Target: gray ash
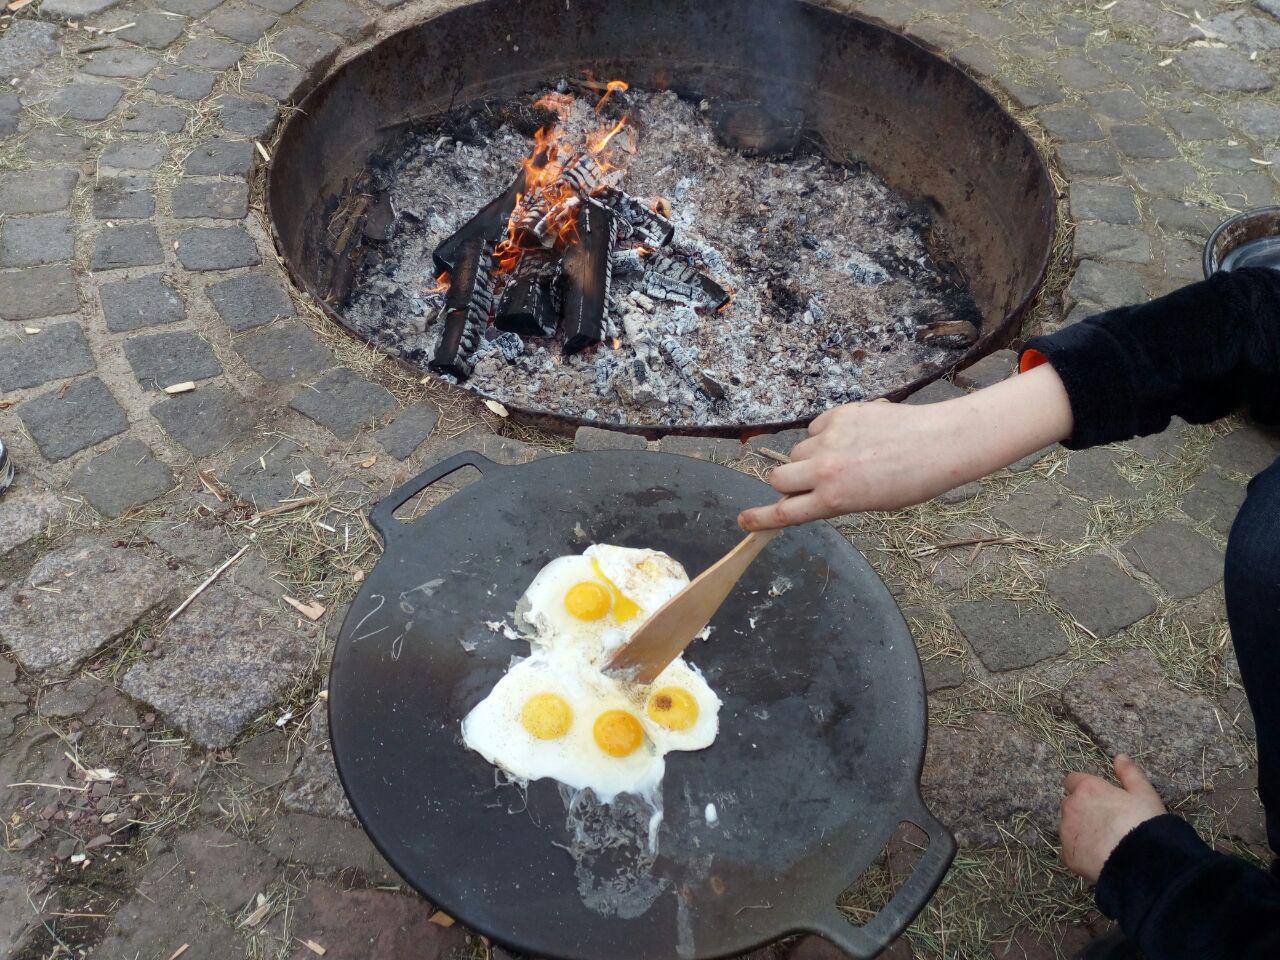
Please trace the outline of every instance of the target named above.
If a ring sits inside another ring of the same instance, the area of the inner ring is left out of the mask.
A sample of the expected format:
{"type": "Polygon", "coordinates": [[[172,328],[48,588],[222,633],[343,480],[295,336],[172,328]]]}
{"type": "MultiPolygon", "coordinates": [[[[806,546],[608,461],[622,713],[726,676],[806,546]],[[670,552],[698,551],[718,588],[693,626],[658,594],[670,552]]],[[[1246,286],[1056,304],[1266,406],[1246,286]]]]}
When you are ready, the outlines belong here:
{"type": "MultiPolygon", "coordinates": [[[[614,251],[604,342],[567,357],[557,337],[520,336],[488,326],[466,386],[487,397],[526,409],[604,422],[688,425],[758,424],[807,418],[835,404],[876,396],[953,362],[959,348],[919,343],[920,327],[940,320],[979,320],[973,301],[948,262],[941,227],[863,166],[837,163],[802,138],[783,156],[751,156],[720,141],[715,105],[684,100],[674,94],[631,91],[613,96],[602,116],[610,122],[625,114],[628,128],[610,147],[619,188],[647,203],[669,203],[675,236],[657,252],[621,238],[614,251]],[[731,301],[717,311],[716,289],[731,292],[731,301]]],[[[431,252],[481,208],[506,189],[532,150],[532,133],[554,116],[533,107],[535,96],[453,113],[406,132],[370,172],[365,189],[391,210],[391,223],[375,234],[366,229],[356,279],[341,313],[354,332],[425,370],[441,337],[444,294],[437,287],[431,252]]],[[[573,98],[563,122],[566,142],[583,142],[600,123],[592,93],[573,98]]]]}

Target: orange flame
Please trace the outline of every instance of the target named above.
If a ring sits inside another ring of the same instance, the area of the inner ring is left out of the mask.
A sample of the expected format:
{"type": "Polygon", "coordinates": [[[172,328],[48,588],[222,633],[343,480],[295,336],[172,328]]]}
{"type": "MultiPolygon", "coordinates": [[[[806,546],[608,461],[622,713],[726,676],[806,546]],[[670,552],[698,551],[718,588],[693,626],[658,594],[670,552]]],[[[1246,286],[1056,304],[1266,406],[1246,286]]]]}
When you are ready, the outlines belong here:
{"type": "Polygon", "coordinates": [[[424,287],[423,292],[427,294],[434,294],[447,291],[451,283],[451,277],[449,271],[444,271],[436,279],[436,285],[429,288],[424,287]]]}
{"type": "MultiPolygon", "coordinates": [[[[627,121],[625,116],[617,122],[617,124],[594,144],[589,146],[589,152],[594,155],[601,153],[617,133],[622,130],[627,121]]],[[[591,138],[588,138],[588,142],[590,145],[591,138]]]]}
{"type": "Polygon", "coordinates": [[[624,92],[629,89],[629,85],[625,81],[617,80],[612,80],[607,83],[605,92],[594,108],[595,112],[599,113],[604,105],[614,93],[619,93],[624,92]]]}

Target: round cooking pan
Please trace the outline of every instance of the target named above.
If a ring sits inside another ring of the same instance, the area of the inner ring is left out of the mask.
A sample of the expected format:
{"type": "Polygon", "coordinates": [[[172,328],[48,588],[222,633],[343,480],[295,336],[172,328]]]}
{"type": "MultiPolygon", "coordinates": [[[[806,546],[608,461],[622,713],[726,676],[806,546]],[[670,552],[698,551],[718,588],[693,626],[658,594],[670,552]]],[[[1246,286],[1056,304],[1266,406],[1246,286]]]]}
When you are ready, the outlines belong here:
{"type": "Polygon", "coordinates": [[[828,523],[815,523],[787,531],[756,561],[712,623],[714,632],[687,652],[724,702],[717,741],[705,751],[668,754],[656,858],[626,830],[625,804],[572,819],[554,781],[534,781],[526,789],[502,783],[489,763],[461,745],[460,721],[529,645],[484,625],[510,618],[516,600],[544,563],[597,542],[665,550],[697,575],[740,540],[736,512],[771,498],[768,486],[728,468],[684,457],[638,452],[598,452],[552,457],[504,468],[472,452],[439,463],[394,492],[371,513],[387,549],[347,614],[334,658],[329,690],[331,733],[338,772],[356,814],[383,855],[413,887],[466,925],[523,954],[565,960],[716,958],[745,952],[792,932],[817,932],[857,958],[872,958],[895,938],[931,897],[955,854],[954,838],[925,809],[918,789],[927,728],[925,693],[915,645],[892,597],[861,555],[828,523]],[[901,820],[918,825],[930,839],[914,872],[870,924],[854,927],[836,908],[837,897],[874,861],[901,820]],[[466,465],[484,475],[410,524],[393,515],[418,492],[466,465]],[[601,827],[600,815],[618,817],[618,830],[601,827]]]}

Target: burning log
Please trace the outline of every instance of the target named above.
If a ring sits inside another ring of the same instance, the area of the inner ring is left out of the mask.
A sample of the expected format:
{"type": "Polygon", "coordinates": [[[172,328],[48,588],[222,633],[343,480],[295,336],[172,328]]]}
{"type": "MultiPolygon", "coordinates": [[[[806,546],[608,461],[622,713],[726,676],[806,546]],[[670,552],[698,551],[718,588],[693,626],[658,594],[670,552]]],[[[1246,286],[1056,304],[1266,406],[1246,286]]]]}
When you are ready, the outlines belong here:
{"type": "Polygon", "coordinates": [[[643,292],[653,298],[693,307],[703,306],[717,311],[729,301],[729,294],[717,283],[692,267],[675,260],[663,257],[651,256],[645,259],[646,272],[643,278],[643,292]]]}
{"type": "Polygon", "coordinates": [[[564,285],[564,300],[561,324],[564,335],[563,351],[567,356],[599,342],[604,336],[605,316],[612,271],[610,258],[617,234],[615,218],[611,211],[594,201],[588,201],[580,207],[577,220],[577,240],[565,252],[562,262],[562,273],[564,285]]]}
{"type": "Polygon", "coordinates": [[[443,330],[433,358],[428,365],[431,370],[452,375],[459,381],[465,380],[474,369],[474,356],[488,322],[493,293],[492,261],[494,246],[493,241],[480,237],[474,237],[464,241],[458,249],[443,312],[443,330]]]}
{"type": "Polygon", "coordinates": [[[550,252],[539,249],[524,252],[503,292],[495,320],[498,329],[525,336],[550,337],[555,334],[560,310],[555,280],[558,270],[557,256],[550,252]]]}
{"type": "Polygon", "coordinates": [[[673,237],[675,228],[671,221],[660,213],[650,208],[638,199],[618,189],[610,188],[602,192],[601,199],[615,214],[625,226],[623,233],[629,238],[651,247],[665,246],[673,237]]]}
{"type": "Polygon", "coordinates": [[[470,240],[479,239],[496,242],[502,238],[519,196],[525,190],[525,171],[522,170],[503,193],[491,201],[454,233],[439,244],[433,253],[435,267],[442,272],[456,272],[463,246],[470,240]]]}

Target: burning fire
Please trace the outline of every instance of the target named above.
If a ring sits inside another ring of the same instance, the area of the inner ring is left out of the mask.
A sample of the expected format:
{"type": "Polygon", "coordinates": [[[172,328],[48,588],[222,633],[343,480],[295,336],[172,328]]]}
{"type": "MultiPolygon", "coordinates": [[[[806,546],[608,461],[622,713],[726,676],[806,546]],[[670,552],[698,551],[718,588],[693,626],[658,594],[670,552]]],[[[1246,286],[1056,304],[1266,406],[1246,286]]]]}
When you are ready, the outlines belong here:
{"type": "MultiPolygon", "coordinates": [[[[614,138],[628,125],[626,114],[609,128],[604,126],[586,135],[587,151],[575,154],[567,148],[564,124],[575,98],[566,94],[547,93],[534,102],[534,106],[555,114],[556,121],[535,131],[533,152],[523,160],[524,182],[506,226],[506,235],[495,250],[495,273],[502,274],[512,273],[523,255],[530,250],[545,249],[562,250],[577,240],[578,211],[584,196],[594,196],[612,183],[609,173],[619,169],[606,152],[614,138]]],[[[611,80],[594,108],[597,114],[612,96],[630,88],[624,80],[611,80]]]]}

